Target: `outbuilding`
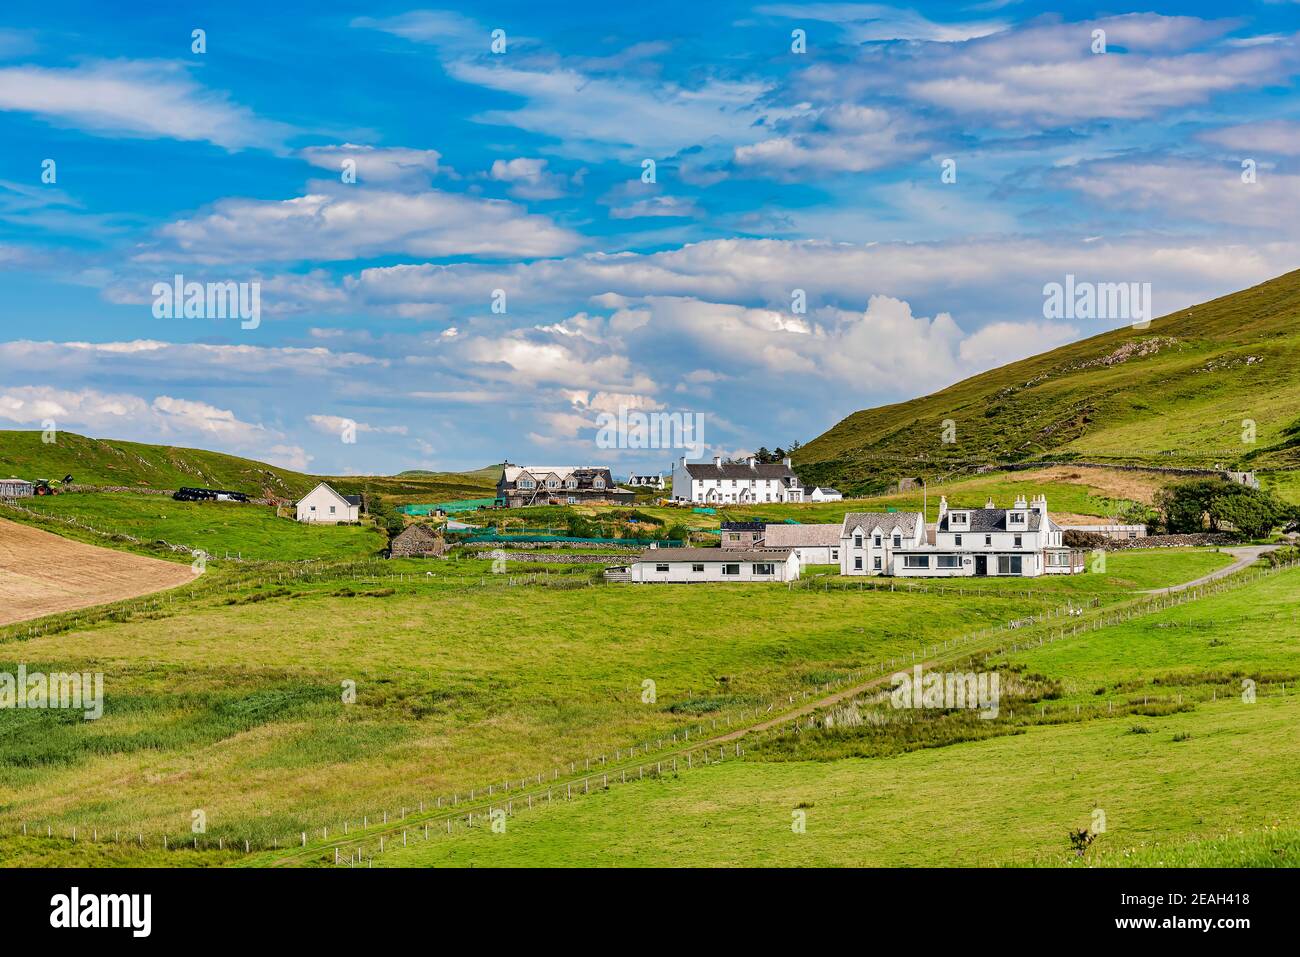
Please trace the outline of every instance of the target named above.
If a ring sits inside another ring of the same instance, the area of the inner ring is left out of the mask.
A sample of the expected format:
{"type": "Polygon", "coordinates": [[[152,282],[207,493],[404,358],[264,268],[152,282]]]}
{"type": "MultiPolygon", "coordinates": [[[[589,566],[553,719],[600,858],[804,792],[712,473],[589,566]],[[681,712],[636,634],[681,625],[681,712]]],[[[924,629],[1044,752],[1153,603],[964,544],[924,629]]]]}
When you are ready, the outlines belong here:
{"type": "Polygon", "coordinates": [[[25,498],[34,496],[34,485],[30,482],[16,478],[0,479],[0,499],[25,498]]]}
{"type": "Polygon", "coordinates": [[[784,582],[798,580],[800,572],[800,560],[792,549],[752,550],[706,548],[650,548],[640,554],[629,568],[631,581],[636,583],[747,582],[784,582]]]}

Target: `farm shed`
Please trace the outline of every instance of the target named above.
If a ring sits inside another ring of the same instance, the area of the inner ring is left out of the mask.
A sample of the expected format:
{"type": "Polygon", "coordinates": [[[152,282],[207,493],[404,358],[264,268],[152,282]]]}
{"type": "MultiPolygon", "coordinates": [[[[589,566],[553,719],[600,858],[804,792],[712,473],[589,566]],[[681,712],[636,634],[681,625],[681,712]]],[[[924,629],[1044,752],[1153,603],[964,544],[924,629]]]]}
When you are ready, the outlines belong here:
{"type": "Polygon", "coordinates": [[[797,580],[801,571],[798,555],[792,549],[770,550],[753,550],[706,548],[651,548],[641,553],[630,566],[631,581],[640,583],[653,582],[781,582],[797,580]]]}
{"type": "Polygon", "coordinates": [[[30,482],[15,478],[0,479],[0,498],[19,498],[32,497],[34,493],[34,485],[30,482]]]}

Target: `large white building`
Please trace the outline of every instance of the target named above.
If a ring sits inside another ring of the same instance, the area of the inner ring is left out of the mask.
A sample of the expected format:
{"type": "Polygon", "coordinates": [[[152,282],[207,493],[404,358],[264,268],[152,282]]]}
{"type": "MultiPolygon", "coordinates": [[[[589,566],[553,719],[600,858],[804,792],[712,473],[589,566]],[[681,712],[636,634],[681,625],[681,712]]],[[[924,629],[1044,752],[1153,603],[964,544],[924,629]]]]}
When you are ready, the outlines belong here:
{"type": "Polygon", "coordinates": [[[840,560],[842,574],[885,574],[908,577],[1007,576],[1034,577],[1046,574],[1069,574],[1083,570],[1084,552],[1062,545],[1063,530],[1049,518],[1045,496],[1039,495],[1028,502],[1019,496],[1010,508],[996,508],[990,499],[983,508],[949,508],[946,498],[941,498],[937,523],[923,526],[921,513],[849,513],[844,522],[840,560]]]}
{"type": "Polygon", "coordinates": [[[770,550],[726,550],[715,548],[650,548],[641,553],[628,568],[631,581],[641,583],[744,582],[783,582],[798,580],[801,567],[797,554],[790,549],[770,550]]]}
{"type": "Polygon", "coordinates": [[[339,524],[359,521],[361,496],[344,496],[325,483],[320,483],[297,503],[296,512],[297,521],[307,523],[316,523],[339,524]]]}
{"type": "Polygon", "coordinates": [[[715,457],[712,462],[688,463],[684,455],[674,468],[672,478],[672,500],[704,504],[747,504],[803,501],[803,489],[791,466],[788,456],[779,463],[760,463],[752,456],[740,463],[724,463],[721,457],[715,457]]]}

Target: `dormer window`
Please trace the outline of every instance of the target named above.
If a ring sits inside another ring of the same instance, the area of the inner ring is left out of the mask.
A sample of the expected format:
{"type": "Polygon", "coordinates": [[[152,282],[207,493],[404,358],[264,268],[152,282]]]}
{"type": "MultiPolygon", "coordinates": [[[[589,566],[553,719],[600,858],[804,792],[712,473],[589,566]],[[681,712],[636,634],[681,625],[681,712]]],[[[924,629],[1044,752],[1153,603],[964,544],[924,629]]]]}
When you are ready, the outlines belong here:
{"type": "Polygon", "coordinates": [[[968,515],[964,512],[952,512],[950,515],[950,519],[953,524],[959,524],[964,525],[968,523],[968,515]]]}
{"type": "Polygon", "coordinates": [[[578,485],[577,479],[571,476],[566,483],[567,488],[572,489],[576,489],[578,485]]]}
{"type": "Polygon", "coordinates": [[[1009,521],[1014,524],[1022,524],[1025,520],[1024,512],[1012,512],[1009,517],[1009,521]]]}
{"type": "Polygon", "coordinates": [[[547,487],[553,489],[559,487],[560,483],[558,479],[547,479],[547,487]]]}
{"type": "Polygon", "coordinates": [[[900,533],[895,533],[892,538],[893,547],[897,548],[901,546],[902,542],[900,533]]]}
{"type": "Polygon", "coordinates": [[[604,479],[600,477],[593,478],[593,488],[599,489],[603,489],[605,487],[605,483],[604,479]]]}
{"type": "Polygon", "coordinates": [[[521,479],[518,484],[519,487],[523,489],[532,489],[534,486],[534,482],[529,479],[521,479]]]}

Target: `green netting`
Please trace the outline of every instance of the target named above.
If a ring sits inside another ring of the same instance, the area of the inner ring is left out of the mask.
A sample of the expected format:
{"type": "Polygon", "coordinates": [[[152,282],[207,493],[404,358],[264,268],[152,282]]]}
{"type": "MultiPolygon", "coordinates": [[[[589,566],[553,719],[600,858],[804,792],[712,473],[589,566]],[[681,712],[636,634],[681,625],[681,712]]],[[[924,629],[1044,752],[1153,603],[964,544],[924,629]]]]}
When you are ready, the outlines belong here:
{"type": "Polygon", "coordinates": [[[656,542],[663,546],[672,547],[681,547],[684,543],[674,540],[668,540],[633,538],[616,538],[600,537],[590,538],[560,535],[499,533],[495,532],[483,532],[466,536],[462,541],[467,542],[524,542],[543,543],[550,542],[584,544],[616,544],[634,546],[646,546],[656,542]]]}
{"type": "Polygon", "coordinates": [[[397,510],[405,514],[415,516],[426,516],[438,511],[448,514],[477,510],[482,507],[491,507],[502,504],[502,500],[494,498],[461,500],[429,504],[412,504],[399,506],[397,510]]]}

